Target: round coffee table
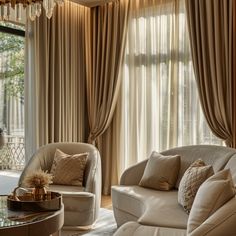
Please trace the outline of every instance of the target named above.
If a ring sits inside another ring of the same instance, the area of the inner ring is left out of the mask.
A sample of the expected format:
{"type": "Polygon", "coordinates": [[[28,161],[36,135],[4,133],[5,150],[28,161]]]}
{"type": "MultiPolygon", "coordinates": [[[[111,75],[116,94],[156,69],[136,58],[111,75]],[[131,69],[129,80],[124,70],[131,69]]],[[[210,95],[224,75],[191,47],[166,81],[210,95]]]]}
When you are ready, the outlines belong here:
{"type": "Polygon", "coordinates": [[[56,236],[60,236],[60,231],[63,225],[64,221],[64,206],[62,205],[61,209],[57,211],[43,212],[25,212],[11,211],[7,209],[7,196],[0,196],[0,236],[49,236],[51,235],[56,236]]]}

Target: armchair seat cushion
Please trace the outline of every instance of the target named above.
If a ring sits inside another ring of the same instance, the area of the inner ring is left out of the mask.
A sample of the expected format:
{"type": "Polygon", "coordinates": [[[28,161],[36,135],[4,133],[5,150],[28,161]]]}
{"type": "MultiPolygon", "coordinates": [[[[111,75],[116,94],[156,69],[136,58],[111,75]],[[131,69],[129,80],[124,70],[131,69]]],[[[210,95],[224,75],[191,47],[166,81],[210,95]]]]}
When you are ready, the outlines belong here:
{"type": "MultiPolygon", "coordinates": [[[[132,215],[140,219],[137,221],[142,224],[156,226],[167,227],[171,224],[172,227],[180,229],[186,229],[187,227],[188,215],[178,203],[177,196],[178,192],[174,190],[166,192],[167,191],[159,191],[145,188],[138,186],[112,186],[112,198],[114,210],[117,208],[122,211],[132,215]]],[[[119,226],[119,220],[116,219],[119,226]]]]}
{"type": "Polygon", "coordinates": [[[52,191],[61,193],[62,195],[65,194],[73,193],[84,192],[85,190],[85,188],[83,187],[75,186],[61,185],[57,185],[53,184],[49,186],[49,190],[52,191]]]}
{"type": "Polygon", "coordinates": [[[52,191],[55,191],[61,193],[62,195],[64,206],[65,211],[71,211],[84,212],[88,210],[90,210],[88,211],[94,210],[95,204],[95,196],[94,194],[89,192],[85,192],[83,187],[75,187],[73,188],[69,186],[63,185],[51,185],[49,189],[52,191]]]}
{"type": "Polygon", "coordinates": [[[96,198],[95,194],[88,192],[86,192],[84,187],[73,186],[63,185],[50,185],[50,186],[49,190],[58,192],[62,194],[62,197],[64,205],[65,214],[64,221],[64,225],[68,227],[72,227],[78,224],[78,219],[80,219],[80,225],[90,225],[93,220],[96,210],[96,198]]]}

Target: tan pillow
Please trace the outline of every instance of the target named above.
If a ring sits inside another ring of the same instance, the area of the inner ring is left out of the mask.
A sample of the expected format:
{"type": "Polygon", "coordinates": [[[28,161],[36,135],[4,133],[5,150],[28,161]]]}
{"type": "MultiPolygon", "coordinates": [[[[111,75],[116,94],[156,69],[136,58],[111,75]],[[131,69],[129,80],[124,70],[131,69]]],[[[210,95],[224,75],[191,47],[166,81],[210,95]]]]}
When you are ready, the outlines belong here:
{"type": "Polygon", "coordinates": [[[208,165],[206,166],[204,162],[200,159],[194,162],[185,172],[181,180],[179,185],[178,196],[178,200],[179,204],[183,206],[184,210],[189,214],[197,192],[201,184],[208,178],[214,174],[214,172],[212,166],[208,165]]]}
{"type": "Polygon", "coordinates": [[[71,155],[63,153],[61,150],[57,149],[54,156],[54,160],[51,169],[50,173],[53,175],[53,184],[67,185],[82,186],[83,184],[83,179],[85,167],[88,155],[88,153],[84,153],[71,155]]]}
{"type": "Polygon", "coordinates": [[[212,176],[203,183],[200,187],[195,198],[189,217],[188,221],[187,230],[188,234],[198,227],[218,209],[225,204],[229,200],[234,197],[235,193],[234,185],[230,171],[228,169],[219,172],[212,176]]]}
{"type": "Polygon", "coordinates": [[[174,187],[177,180],[178,175],[180,167],[180,156],[176,155],[177,156],[164,156],[156,152],[153,152],[150,158],[147,163],[144,173],[140,182],[139,185],[144,187],[151,188],[159,190],[169,190],[173,188],[174,187]]]}

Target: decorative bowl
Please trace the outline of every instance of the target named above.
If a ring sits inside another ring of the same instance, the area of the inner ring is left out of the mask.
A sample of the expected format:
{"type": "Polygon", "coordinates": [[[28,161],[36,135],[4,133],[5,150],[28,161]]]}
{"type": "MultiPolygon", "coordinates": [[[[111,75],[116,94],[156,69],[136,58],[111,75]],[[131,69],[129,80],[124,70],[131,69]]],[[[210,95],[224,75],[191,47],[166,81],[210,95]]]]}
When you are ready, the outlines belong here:
{"type": "Polygon", "coordinates": [[[7,198],[7,206],[9,210],[16,211],[29,211],[33,212],[46,211],[53,211],[58,210],[61,208],[62,198],[61,194],[56,192],[50,192],[48,191],[46,199],[44,200],[39,201],[35,201],[32,195],[28,194],[23,195],[15,197],[13,195],[9,195],[7,198]]]}

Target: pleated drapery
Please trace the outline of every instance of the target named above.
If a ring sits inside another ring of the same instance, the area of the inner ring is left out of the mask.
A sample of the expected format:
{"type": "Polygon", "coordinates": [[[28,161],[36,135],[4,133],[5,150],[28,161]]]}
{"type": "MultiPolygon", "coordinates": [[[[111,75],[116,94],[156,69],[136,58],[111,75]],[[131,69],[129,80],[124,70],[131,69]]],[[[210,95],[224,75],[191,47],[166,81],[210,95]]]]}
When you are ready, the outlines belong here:
{"type": "MultiPolygon", "coordinates": [[[[115,109],[120,88],[120,70],[123,59],[130,5],[129,1],[125,0],[115,1],[104,5],[93,8],[88,13],[86,19],[88,28],[86,32],[86,68],[87,102],[87,106],[89,126],[90,132],[88,142],[96,145],[101,153],[102,165],[102,174],[103,194],[110,194],[110,188],[112,184],[117,184],[118,180],[116,164],[117,158],[115,150],[119,147],[117,142],[115,133],[111,133],[113,114],[115,109]]],[[[115,132],[120,132],[116,130],[115,132]]]]}
{"type": "MultiPolygon", "coordinates": [[[[39,146],[52,142],[81,141],[96,144],[101,154],[103,178],[103,194],[109,194],[111,185],[116,184],[121,173],[128,166],[146,158],[152,150],[162,150],[174,146],[201,143],[214,138],[207,128],[202,118],[192,68],[192,64],[185,19],[184,0],[140,0],[134,1],[120,0],[89,9],[68,1],[61,7],[56,8],[50,21],[43,15],[33,23],[28,24],[27,36],[26,93],[26,137],[27,147],[32,147],[28,151],[28,156],[39,146]],[[128,37],[128,44],[125,48],[126,37],[128,37]]],[[[217,84],[212,85],[214,104],[212,99],[207,102],[204,113],[209,110],[210,122],[214,114],[217,118],[217,122],[212,122],[212,126],[219,125],[221,137],[232,143],[228,138],[231,134],[230,107],[233,102],[228,100],[230,95],[230,84],[218,79],[218,73],[227,77],[230,73],[229,65],[223,62],[222,71],[212,63],[208,64],[208,69],[194,58],[194,67],[201,65],[204,69],[203,78],[213,75],[217,76],[217,84]],[[222,102],[218,99],[223,96],[220,86],[229,91],[222,102]],[[224,111],[219,111],[222,106],[224,111]]],[[[215,43],[213,49],[207,49],[203,52],[197,47],[195,52],[205,55],[201,60],[205,60],[216,52],[226,60],[227,56],[225,52],[227,47],[218,52],[215,43]]],[[[212,17],[211,24],[213,31],[212,35],[216,34],[216,25],[214,11],[209,10],[210,16],[202,15],[208,20],[212,17]]],[[[203,40],[204,48],[214,38],[206,34],[210,41],[203,40]]],[[[222,27],[228,20],[225,13],[224,21],[219,19],[222,27]]],[[[205,88],[203,95],[209,100],[209,95],[205,88]]],[[[191,39],[192,51],[195,44],[191,39]]],[[[218,42],[228,40],[227,36],[218,42]]],[[[198,59],[198,55],[193,56],[198,59]]]]}
{"type": "Polygon", "coordinates": [[[26,124],[27,136],[31,137],[29,141],[30,146],[34,148],[28,151],[28,155],[34,151],[38,147],[52,142],[77,141],[85,141],[87,125],[86,116],[86,101],[85,80],[86,76],[85,67],[85,17],[86,13],[89,9],[68,1],[61,7],[57,7],[54,12],[53,16],[49,21],[44,14],[34,22],[28,24],[27,37],[27,62],[26,69],[28,84],[26,90],[26,94],[28,102],[26,113],[26,124]]]}
{"type": "Polygon", "coordinates": [[[119,74],[124,52],[129,9],[129,1],[123,0],[119,1],[113,2],[94,8],[92,8],[87,17],[87,22],[88,29],[86,32],[86,71],[87,76],[86,80],[87,88],[87,102],[89,126],[90,128],[89,142],[94,143],[99,136],[103,134],[108,127],[111,121],[116,104],[120,86],[120,78],[119,74]]]}
{"type": "Polygon", "coordinates": [[[236,134],[235,129],[236,117],[235,113],[236,107],[235,108],[236,91],[234,88],[235,75],[233,75],[233,47],[233,42],[233,22],[234,0],[186,0],[186,5],[190,39],[193,62],[194,70],[197,83],[200,100],[205,117],[213,133],[226,142],[227,146],[236,147],[236,134]]]}

